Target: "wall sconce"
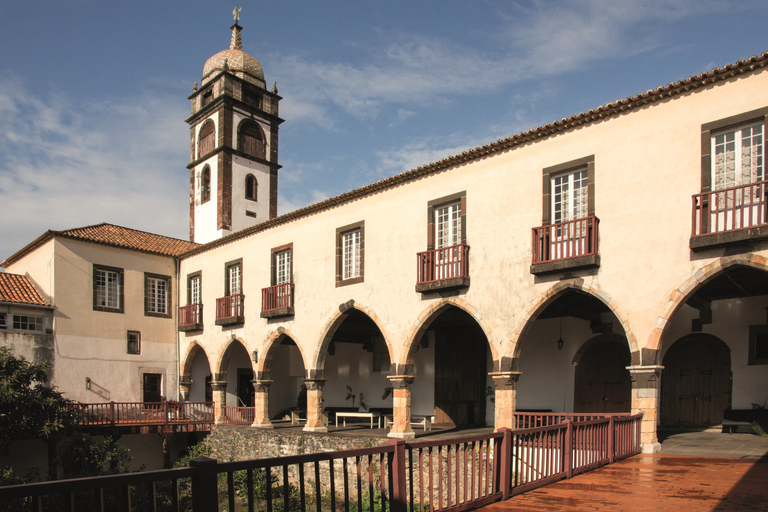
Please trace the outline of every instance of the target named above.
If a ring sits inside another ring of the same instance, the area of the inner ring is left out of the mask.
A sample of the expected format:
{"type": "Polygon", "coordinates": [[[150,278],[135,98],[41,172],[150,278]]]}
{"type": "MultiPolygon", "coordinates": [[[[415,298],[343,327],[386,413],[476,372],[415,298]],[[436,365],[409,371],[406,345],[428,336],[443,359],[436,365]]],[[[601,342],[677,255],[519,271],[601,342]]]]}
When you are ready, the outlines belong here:
{"type": "Polygon", "coordinates": [[[562,337],[562,315],[560,318],[560,327],[559,331],[560,331],[558,340],[557,341],[558,350],[562,350],[564,345],[564,341],[562,337]]]}
{"type": "Polygon", "coordinates": [[[91,379],[88,377],[86,377],[85,382],[85,386],[86,390],[90,390],[91,386],[91,379]]]}

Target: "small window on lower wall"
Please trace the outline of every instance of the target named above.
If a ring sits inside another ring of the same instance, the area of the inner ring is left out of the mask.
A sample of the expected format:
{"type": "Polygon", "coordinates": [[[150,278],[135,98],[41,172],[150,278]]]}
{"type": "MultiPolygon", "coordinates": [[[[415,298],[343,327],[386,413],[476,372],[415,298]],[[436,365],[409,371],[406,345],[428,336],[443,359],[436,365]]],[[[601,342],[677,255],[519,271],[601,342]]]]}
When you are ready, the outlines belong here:
{"type": "Polygon", "coordinates": [[[43,318],[41,317],[24,315],[13,315],[13,328],[17,330],[34,331],[39,332],[43,330],[43,318]]]}
{"type": "Polygon", "coordinates": [[[7,325],[6,314],[4,313],[0,313],[0,329],[7,329],[7,325]]]}
{"type": "Polygon", "coordinates": [[[127,354],[139,355],[141,348],[140,342],[141,340],[141,336],[140,332],[136,331],[127,331],[127,354]]]}
{"type": "Polygon", "coordinates": [[[749,327],[749,346],[748,365],[768,365],[768,325],[757,325],[749,327]]]}

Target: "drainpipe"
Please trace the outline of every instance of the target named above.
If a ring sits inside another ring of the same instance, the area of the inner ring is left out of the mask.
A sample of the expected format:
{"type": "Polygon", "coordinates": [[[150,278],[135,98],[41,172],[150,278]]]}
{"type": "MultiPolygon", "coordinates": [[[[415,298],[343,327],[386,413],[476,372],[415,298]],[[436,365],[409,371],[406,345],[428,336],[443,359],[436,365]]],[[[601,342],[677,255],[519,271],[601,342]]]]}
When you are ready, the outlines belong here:
{"type": "Polygon", "coordinates": [[[178,316],[179,306],[181,303],[181,287],[179,279],[180,277],[180,257],[174,257],[175,267],[175,274],[177,290],[177,299],[176,314],[174,315],[175,321],[174,329],[175,333],[175,342],[177,355],[176,366],[176,400],[181,401],[180,386],[180,338],[178,324],[178,316]]]}

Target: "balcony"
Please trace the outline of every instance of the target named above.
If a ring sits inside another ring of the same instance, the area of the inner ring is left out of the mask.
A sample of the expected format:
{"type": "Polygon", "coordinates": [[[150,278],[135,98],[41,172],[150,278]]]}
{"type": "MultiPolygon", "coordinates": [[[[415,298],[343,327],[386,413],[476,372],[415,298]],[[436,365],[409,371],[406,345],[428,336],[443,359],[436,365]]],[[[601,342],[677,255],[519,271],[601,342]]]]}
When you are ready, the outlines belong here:
{"type": "Polygon", "coordinates": [[[260,318],[270,318],[294,315],[294,285],[291,283],[284,283],[262,289],[262,310],[260,314],[260,318]]]}
{"type": "Polygon", "coordinates": [[[215,324],[224,326],[244,323],[244,294],[237,294],[216,299],[216,317],[215,324]]]}
{"type": "Polygon", "coordinates": [[[589,216],[575,220],[533,228],[532,258],[531,273],[537,275],[563,271],[598,267],[600,263],[598,251],[598,229],[599,219],[595,216],[589,216]]]}
{"type": "Polygon", "coordinates": [[[417,292],[426,293],[439,290],[444,290],[461,287],[467,287],[470,283],[468,264],[468,256],[469,246],[465,244],[459,244],[454,246],[417,253],[417,283],[415,287],[417,292]]]}
{"type": "Polygon", "coordinates": [[[707,249],[745,241],[754,241],[768,238],[768,197],[768,180],[756,183],[693,195],[692,200],[692,232],[689,247],[694,251],[707,249]]]}
{"type": "Polygon", "coordinates": [[[203,323],[202,314],[203,304],[192,304],[190,305],[179,307],[178,315],[179,331],[195,331],[203,329],[203,323]]]}

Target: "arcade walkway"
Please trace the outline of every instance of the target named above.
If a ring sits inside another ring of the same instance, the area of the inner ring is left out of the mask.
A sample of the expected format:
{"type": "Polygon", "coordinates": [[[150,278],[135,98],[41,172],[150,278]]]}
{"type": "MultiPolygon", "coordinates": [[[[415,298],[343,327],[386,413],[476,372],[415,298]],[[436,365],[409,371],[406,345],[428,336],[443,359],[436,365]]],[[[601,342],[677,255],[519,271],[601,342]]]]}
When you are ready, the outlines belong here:
{"type": "Polygon", "coordinates": [[[482,512],[558,511],[579,512],[637,512],[671,510],[679,512],[688,511],[765,511],[768,500],[768,459],[723,458],[655,454],[635,456],[587,473],[478,509],[482,512]]]}

